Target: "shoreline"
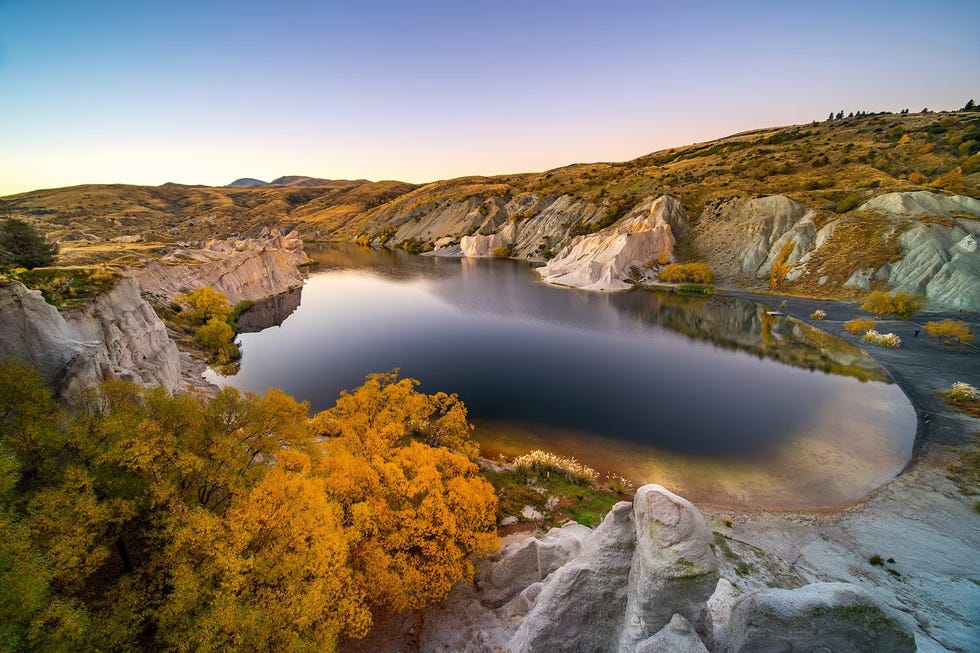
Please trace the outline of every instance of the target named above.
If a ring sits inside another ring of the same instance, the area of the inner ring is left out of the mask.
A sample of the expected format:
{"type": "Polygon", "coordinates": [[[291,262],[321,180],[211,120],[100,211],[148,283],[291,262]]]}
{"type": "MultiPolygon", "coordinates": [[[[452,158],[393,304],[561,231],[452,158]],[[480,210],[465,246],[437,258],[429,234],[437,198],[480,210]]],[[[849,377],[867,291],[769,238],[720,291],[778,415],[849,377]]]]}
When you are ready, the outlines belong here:
{"type": "Polygon", "coordinates": [[[962,495],[947,473],[957,448],[969,444],[974,433],[980,433],[980,422],[948,405],[937,393],[957,380],[980,384],[980,349],[975,345],[945,346],[921,329],[925,321],[949,317],[967,321],[975,333],[980,333],[980,316],[974,313],[923,312],[908,320],[879,320],[902,338],[902,347],[896,350],[871,345],[843,331],[842,323],[862,313],[857,305],[845,302],[814,300],[725,289],[718,293],[774,305],[786,314],[858,346],[884,368],[909,399],[918,418],[912,456],[902,471],[859,501],[831,509],[812,511],[740,511],[703,509],[714,530],[729,541],[757,549],[777,558],[807,582],[839,580],[859,584],[882,595],[892,606],[910,614],[917,622],[917,643],[921,652],[980,650],[980,633],[974,620],[980,600],[980,517],[973,507],[973,498],[962,495]],[[808,316],[818,307],[828,312],[825,320],[814,320],[808,316]],[[869,562],[876,554],[896,562],[879,565],[869,562]]]}

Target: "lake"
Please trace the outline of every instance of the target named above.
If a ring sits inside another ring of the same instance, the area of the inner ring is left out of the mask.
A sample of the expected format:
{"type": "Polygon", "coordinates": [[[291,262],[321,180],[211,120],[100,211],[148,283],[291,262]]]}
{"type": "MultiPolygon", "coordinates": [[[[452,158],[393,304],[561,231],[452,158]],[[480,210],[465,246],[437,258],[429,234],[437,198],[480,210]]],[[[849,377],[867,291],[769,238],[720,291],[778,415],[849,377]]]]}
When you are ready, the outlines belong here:
{"type": "Polygon", "coordinates": [[[299,291],[260,303],[241,318],[241,370],[230,378],[208,371],[209,381],[258,392],[277,386],[319,410],[331,406],[342,389],[357,387],[368,373],[399,368],[401,375],[420,379],[422,390],[456,392],[465,402],[484,456],[512,456],[537,448],[572,456],[604,473],[618,473],[638,484],[657,482],[700,504],[720,507],[790,509],[832,507],[856,500],[901,471],[910,457],[915,433],[915,414],[905,395],[865,353],[847,343],[790,318],[772,315],[761,305],[737,298],[688,296],[640,291],[606,294],[552,287],[540,282],[530,265],[508,260],[438,259],[343,245],[308,247],[319,266],[299,291]]]}

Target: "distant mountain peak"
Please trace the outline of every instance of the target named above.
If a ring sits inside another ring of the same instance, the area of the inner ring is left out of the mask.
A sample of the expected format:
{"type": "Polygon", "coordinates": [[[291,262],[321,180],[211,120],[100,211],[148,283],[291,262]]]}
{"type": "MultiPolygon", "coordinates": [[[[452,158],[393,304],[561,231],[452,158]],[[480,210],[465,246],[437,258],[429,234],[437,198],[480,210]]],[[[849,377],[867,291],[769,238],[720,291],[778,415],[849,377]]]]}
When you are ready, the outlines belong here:
{"type": "Polygon", "coordinates": [[[226,185],[229,187],[248,187],[269,185],[269,182],[267,182],[253,178],[240,178],[226,185]]]}

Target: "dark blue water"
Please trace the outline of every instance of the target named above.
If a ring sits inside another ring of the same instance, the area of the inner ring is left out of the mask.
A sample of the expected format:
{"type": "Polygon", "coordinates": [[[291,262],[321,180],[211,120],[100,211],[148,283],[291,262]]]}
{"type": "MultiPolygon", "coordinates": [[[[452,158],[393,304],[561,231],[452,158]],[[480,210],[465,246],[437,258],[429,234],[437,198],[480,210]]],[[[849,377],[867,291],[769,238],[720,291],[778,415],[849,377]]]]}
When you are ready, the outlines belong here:
{"type": "Polygon", "coordinates": [[[457,392],[467,406],[486,450],[513,453],[536,445],[572,453],[596,467],[624,472],[643,483],[649,473],[665,477],[664,462],[675,459],[700,468],[717,464],[764,469],[770,476],[787,446],[803,447],[809,456],[846,455],[839,447],[870,437],[888,441],[865,444],[883,460],[868,462],[876,483],[897,472],[908,458],[914,426],[911,409],[903,395],[862,352],[788,319],[768,317],[761,306],[730,298],[689,298],[640,292],[603,294],[555,288],[540,283],[530,267],[511,261],[444,260],[328,245],[310,254],[324,264],[304,285],[301,303],[279,301],[295,311],[279,326],[240,336],[244,358],[237,376],[211,379],[256,392],[276,386],[320,409],[331,406],[341,389],[357,387],[368,373],[399,368],[402,375],[420,379],[422,390],[457,392]],[[657,471],[643,471],[642,457],[657,456],[657,471]]]}

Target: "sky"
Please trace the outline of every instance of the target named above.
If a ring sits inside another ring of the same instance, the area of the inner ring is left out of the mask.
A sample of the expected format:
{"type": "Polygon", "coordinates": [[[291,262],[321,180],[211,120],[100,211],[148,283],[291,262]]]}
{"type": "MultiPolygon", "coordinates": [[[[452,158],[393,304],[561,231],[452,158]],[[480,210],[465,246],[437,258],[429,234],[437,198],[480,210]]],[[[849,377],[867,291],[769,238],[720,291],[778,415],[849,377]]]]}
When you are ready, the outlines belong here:
{"type": "Polygon", "coordinates": [[[709,140],[745,130],[824,119],[830,111],[953,109],[980,95],[980,1],[826,0],[821,2],[552,0],[301,2],[0,0],[0,195],[83,183],[188,184],[224,185],[240,177],[272,178],[295,174],[337,179],[397,179],[416,183],[460,176],[539,171],[578,162],[627,160],[660,149],[709,140]]]}

